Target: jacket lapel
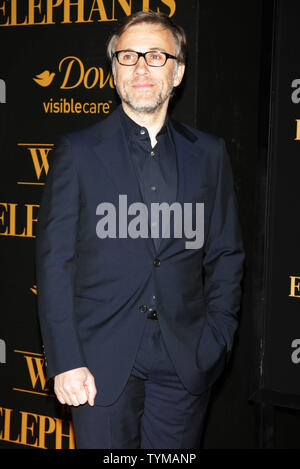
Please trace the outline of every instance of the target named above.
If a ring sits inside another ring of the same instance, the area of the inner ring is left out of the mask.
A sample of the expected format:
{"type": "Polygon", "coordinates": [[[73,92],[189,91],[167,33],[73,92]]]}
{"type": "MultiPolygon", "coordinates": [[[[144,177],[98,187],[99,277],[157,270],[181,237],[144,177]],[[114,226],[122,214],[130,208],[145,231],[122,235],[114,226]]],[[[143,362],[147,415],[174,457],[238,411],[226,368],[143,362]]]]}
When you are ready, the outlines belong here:
{"type": "MultiPolygon", "coordinates": [[[[94,146],[94,150],[100,162],[103,166],[107,175],[108,175],[113,186],[112,190],[118,196],[113,200],[118,200],[119,195],[127,195],[127,208],[134,203],[143,203],[143,199],[133,165],[132,164],[124,131],[120,119],[119,112],[115,111],[106,119],[101,123],[98,137],[100,141],[94,146]]],[[[140,245],[144,248],[146,247],[153,255],[155,252],[155,245],[152,238],[140,238],[140,242],[126,242],[127,246],[133,245],[135,250],[140,245]]]]}
{"type": "MultiPolygon", "coordinates": [[[[122,127],[118,109],[99,125],[98,141],[94,148],[94,150],[100,163],[104,166],[106,173],[109,177],[114,187],[115,195],[127,195],[127,208],[131,204],[137,202],[143,203],[143,199],[135,172],[129,153],[125,135],[122,127]]],[[[170,119],[170,125],[177,156],[177,177],[176,200],[183,207],[184,202],[192,202],[193,195],[189,182],[191,179],[190,174],[195,171],[198,158],[194,157],[196,152],[194,143],[198,138],[179,122],[170,119]]],[[[136,247],[139,245],[148,250],[152,256],[158,256],[168,249],[168,255],[178,247],[176,241],[172,236],[169,238],[162,238],[156,249],[154,241],[149,235],[149,238],[141,238],[142,242],[132,244],[136,247]]]]}
{"type": "MultiPolygon", "coordinates": [[[[180,123],[172,119],[170,119],[171,132],[172,134],[177,156],[177,183],[176,198],[175,202],[178,202],[181,206],[183,211],[184,202],[192,202],[192,193],[189,182],[190,178],[189,174],[195,170],[195,164],[196,160],[195,155],[196,152],[194,142],[197,141],[197,137],[189,131],[180,123]]],[[[178,247],[175,239],[171,236],[170,238],[162,238],[159,247],[159,251],[158,256],[168,249],[168,255],[171,255],[173,250],[176,251],[178,247]]],[[[172,217],[171,222],[172,224],[172,217]]]]}

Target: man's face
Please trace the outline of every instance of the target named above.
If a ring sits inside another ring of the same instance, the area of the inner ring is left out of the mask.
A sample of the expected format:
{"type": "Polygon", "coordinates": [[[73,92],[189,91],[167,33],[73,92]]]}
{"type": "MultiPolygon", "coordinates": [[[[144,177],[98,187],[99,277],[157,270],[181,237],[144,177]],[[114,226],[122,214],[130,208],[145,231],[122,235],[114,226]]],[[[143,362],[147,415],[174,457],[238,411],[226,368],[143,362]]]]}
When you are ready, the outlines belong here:
{"type": "MultiPolygon", "coordinates": [[[[183,77],[184,71],[184,64],[179,64],[173,59],[168,59],[165,65],[161,67],[152,67],[147,65],[144,58],[140,57],[138,63],[133,66],[124,66],[119,64],[116,58],[114,59],[113,70],[116,88],[123,103],[126,103],[134,112],[151,113],[155,111],[163,105],[167,106],[172,92],[173,88],[179,85],[183,77]]],[[[143,23],[142,24],[131,26],[118,39],[116,45],[116,51],[123,50],[133,50],[139,52],[146,52],[150,50],[155,50],[169,53],[170,54],[176,56],[176,50],[175,39],[170,31],[161,27],[163,26],[143,23]]]]}

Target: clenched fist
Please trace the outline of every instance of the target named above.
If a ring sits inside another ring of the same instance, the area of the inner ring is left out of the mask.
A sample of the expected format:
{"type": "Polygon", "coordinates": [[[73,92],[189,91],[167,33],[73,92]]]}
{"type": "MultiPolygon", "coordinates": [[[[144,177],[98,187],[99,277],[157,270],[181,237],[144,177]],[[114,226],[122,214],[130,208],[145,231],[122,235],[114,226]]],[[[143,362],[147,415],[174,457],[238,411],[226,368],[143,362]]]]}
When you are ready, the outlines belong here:
{"type": "Polygon", "coordinates": [[[86,367],[81,367],[75,369],[69,370],[56,376],[54,380],[54,390],[58,400],[62,404],[66,404],[76,406],[88,402],[90,406],[94,406],[94,401],[97,391],[95,384],[94,377],[86,367]]]}

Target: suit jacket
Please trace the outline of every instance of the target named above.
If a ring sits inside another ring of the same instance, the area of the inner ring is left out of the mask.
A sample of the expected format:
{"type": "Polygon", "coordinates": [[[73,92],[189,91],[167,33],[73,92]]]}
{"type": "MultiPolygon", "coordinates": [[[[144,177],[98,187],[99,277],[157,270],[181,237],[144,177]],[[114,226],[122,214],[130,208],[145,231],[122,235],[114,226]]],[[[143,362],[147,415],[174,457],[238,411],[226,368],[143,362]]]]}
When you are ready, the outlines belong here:
{"type": "Polygon", "coordinates": [[[146,321],[145,307],[149,302],[150,295],[155,292],[161,331],[170,357],[183,384],[192,394],[200,394],[216,380],[222,371],[232,348],[234,335],[237,328],[244,254],[237,215],[237,208],[230,164],[223,140],[172,120],[170,125],[177,153],[178,177],[176,201],[182,205],[187,202],[204,202],[204,245],[197,249],[185,249],[186,238],[162,238],[157,251],[152,238],[112,238],[100,239],[96,234],[96,226],[99,219],[96,210],[99,203],[109,202],[118,207],[119,194],[127,194],[127,204],[142,201],[137,180],[130,161],[124,131],[120,121],[119,111],[115,111],[106,119],[84,130],[67,135],[57,147],[51,162],[40,206],[36,247],[36,262],[39,316],[47,366],[47,378],[77,367],[87,366],[95,378],[97,390],[95,405],[110,405],[119,397],[129,377],[146,321]]]}

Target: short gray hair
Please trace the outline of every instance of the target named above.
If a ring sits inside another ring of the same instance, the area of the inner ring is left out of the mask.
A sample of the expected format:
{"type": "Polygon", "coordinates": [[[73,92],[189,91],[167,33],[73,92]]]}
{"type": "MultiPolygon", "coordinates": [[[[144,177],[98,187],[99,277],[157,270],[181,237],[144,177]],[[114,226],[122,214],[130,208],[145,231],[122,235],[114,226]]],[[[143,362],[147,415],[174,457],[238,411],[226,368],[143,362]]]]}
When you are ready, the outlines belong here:
{"type": "Polygon", "coordinates": [[[141,11],[124,18],[117,26],[110,36],[107,45],[107,53],[108,59],[112,62],[114,52],[116,43],[120,36],[130,27],[135,25],[144,23],[161,25],[164,29],[168,29],[173,35],[176,45],[176,55],[179,63],[186,63],[187,45],[186,34],[181,26],[177,25],[165,14],[160,12],[158,13],[151,11],[141,11]]]}

